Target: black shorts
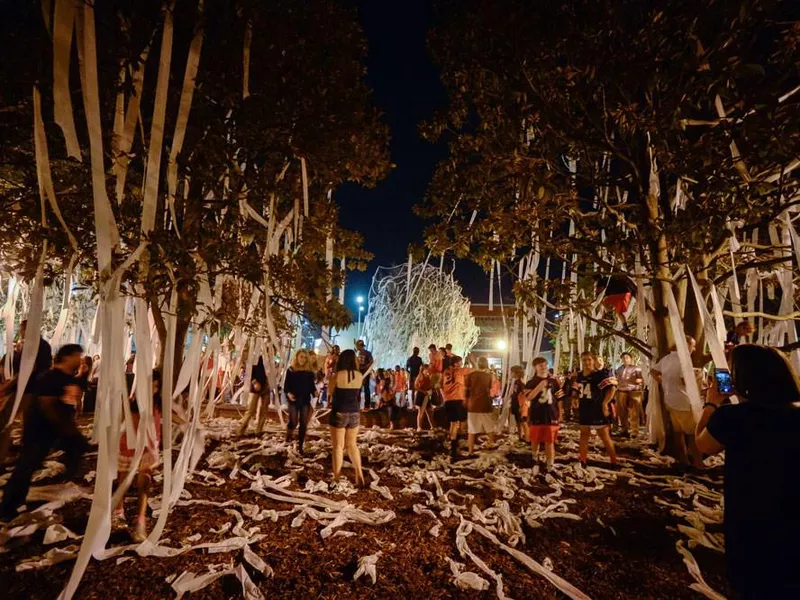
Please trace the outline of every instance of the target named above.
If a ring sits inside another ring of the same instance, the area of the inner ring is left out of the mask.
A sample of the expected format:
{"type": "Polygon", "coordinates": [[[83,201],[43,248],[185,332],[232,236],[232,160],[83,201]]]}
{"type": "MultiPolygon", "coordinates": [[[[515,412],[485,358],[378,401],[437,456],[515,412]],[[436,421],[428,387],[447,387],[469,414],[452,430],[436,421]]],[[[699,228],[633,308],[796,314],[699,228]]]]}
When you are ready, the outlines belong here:
{"type": "MultiPolygon", "coordinates": [[[[415,394],[415,399],[414,404],[419,407],[421,407],[425,399],[429,394],[427,392],[417,391],[415,394]]],[[[429,398],[428,406],[432,405],[429,398]]]]}
{"type": "Polygon", "coordinates": [[[593,426],[598,427],[605,426],[610,424],[610,418],[604,416],[601,403],[590,400],[581,400],[579,404],[579,424],[583,426],[593,426]]]}
{"type": "Polygon", "coordinates": [[[359,427],[360,423],[360,412],[347,413],[331,411],[329,419],[329,426],[336,428],[341,428],[350,429],[359,427]]]}
{"type": "Polygon", "coordinates": [[[463,400],[449,400],[444,403],[448,423],[463,422],[467,420],[467,413],[463,400]]]}
{"type": "Polygon", "coordinates": [[[512,399],[510,407],[510,413],[514,416],[516,421],[520,423],[520,406],[518,400],[512,399]]]}

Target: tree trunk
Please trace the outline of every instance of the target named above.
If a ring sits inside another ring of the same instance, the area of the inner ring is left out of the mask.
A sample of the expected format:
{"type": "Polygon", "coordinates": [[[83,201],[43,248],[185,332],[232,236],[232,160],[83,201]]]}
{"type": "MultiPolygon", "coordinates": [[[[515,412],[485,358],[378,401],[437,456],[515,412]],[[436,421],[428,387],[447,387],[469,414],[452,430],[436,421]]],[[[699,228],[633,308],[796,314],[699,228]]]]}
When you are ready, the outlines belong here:
{"type": "Polygon", "coordinates": [[[167,332],[166,327],[158,300],[156,296],[150,296],[148,299],[159,339],[159,354],[156,361],[156,368],[162,369],[164,361],[166,342],[167,332]]]}
{"type": "MultiPolygon", "coordinates": [[[[672,338],[667,304],[671,275],[669,268],[669,256],[666,237],[659,219],[659,199],[654,190],[649,190],[646,198],[647,226],[651,235],[649,246],[651,255],[653,298],[653,313],[655,345],[655,354],[654,359],[658,360],[667,354],[671,346],[672,338]]],[[[660,399],[663,428],[665,432],[665,441],[664,452],[675,457],[677,453],[672,442],[672,430],[668,412],[662,393],[660,399]]]]}

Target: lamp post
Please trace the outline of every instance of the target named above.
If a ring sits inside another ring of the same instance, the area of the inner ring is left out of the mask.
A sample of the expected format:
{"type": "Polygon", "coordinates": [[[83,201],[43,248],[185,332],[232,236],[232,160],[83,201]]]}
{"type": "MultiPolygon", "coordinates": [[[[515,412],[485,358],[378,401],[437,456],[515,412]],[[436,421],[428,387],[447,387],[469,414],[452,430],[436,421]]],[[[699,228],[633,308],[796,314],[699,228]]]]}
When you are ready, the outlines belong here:
{"type": "Polygon", "coordinates": [[[357,329],[358,333],[358,337],[361,338],[362,334],[362,324],[361,326],[362,318],[362,313],[364,309],[363,303],[364,301],[364,297],[360,295],[356,298],[358,305],[358,325],[357,329]]]}

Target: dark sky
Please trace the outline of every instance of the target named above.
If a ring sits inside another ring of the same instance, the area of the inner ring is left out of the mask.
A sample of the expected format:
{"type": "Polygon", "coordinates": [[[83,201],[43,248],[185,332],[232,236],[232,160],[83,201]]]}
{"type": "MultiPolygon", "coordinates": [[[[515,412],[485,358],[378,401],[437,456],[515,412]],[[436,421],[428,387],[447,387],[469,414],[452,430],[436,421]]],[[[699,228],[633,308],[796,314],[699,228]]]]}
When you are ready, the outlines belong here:
{"type": "MultiPolygon", "coordinates": [[[[383,113],[383,120],[390,127],[391,143],[391,161],[397,165],[387,179],[371,190],[352,184],[341,187],[334,195],[340,206],[341,223],[346,228],[362,232],[365,238],[365,248],[375,255],[366,273],[351,273],[348,277],[346,305],[355,312],[355,297],[361,294],[366,297],[376,266],[389,266],[406,262],[409,244],[422,241],[423,221],[412,212],[412,207],[422,201],[437,162],[446,156],[446,145],[432,144],[421,139],[418,133],[418,124],[432,117],[435,111],[446,107],[447,97],[426,45],[427,33],[435,24],[431,0],[359,0],[358,5],[360,20],[369,44],[367,82],[373,90],[375,103],[383,113]]],[[[455,273],[469,294],[477,301],[486,301],[474,296],[488,294],[486,280],[479,269],[460,262],[455,273]]]]}

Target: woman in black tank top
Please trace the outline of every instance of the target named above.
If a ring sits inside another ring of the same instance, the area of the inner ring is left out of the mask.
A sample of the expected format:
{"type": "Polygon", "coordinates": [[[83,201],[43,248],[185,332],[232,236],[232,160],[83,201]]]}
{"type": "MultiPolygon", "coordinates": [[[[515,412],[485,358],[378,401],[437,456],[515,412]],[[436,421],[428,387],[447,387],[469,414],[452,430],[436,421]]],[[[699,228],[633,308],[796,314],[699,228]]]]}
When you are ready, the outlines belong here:
{"type": "Polygon", "coordinates": [[[355,472],[355,485],[363,487],[365,484],[361,464],[361,458],[357,443],[357,439],[360,422],[359,395],[365,374],[369,373],[371,366],[363,375],[357,368],[355,352],[351,350],[345,350],[341,354],[337,362],[335,375],[331,378],[330,386],[332,399],[329,425],[331,433],[333,478],[338,479],[341,475],[344,450],[346,448],[349,460],[353,464],[355,472]]]}

